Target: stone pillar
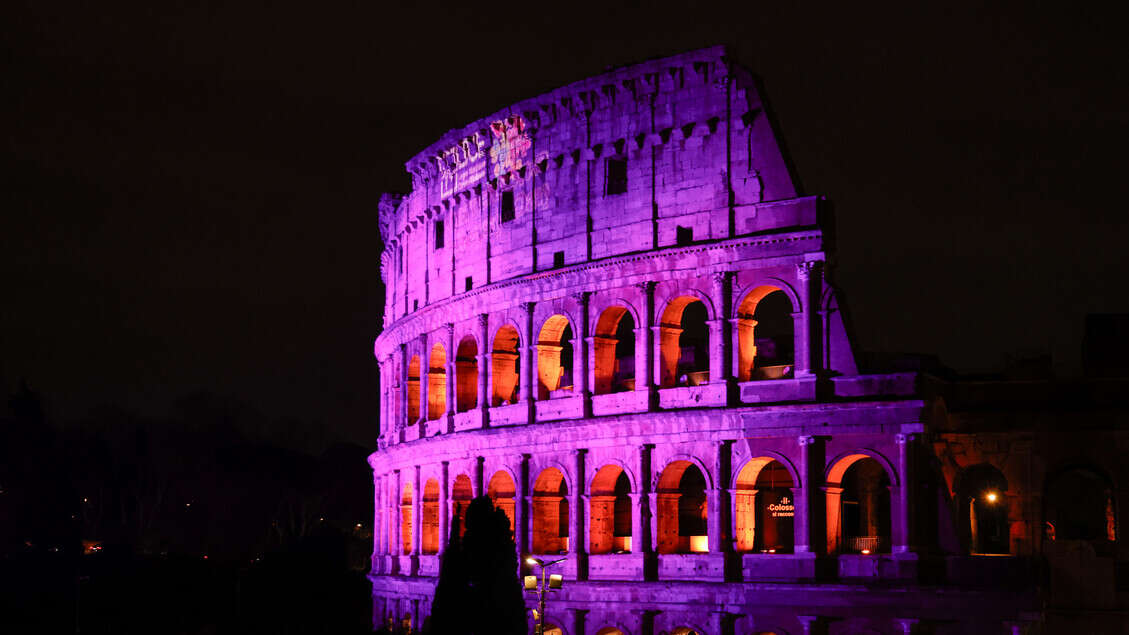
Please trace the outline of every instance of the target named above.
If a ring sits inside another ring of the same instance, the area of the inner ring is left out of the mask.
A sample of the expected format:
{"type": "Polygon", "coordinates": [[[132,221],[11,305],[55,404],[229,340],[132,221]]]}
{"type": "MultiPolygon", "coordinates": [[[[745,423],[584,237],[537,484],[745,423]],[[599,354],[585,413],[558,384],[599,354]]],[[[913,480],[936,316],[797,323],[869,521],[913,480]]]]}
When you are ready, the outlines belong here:
{"type": "Polygon", "coordinates": [[[403,554],[404,550],[402,525],[403,521],[402,512],[402,498],[403,486],[401,470],[394,470],[394,475],[395,492],[391,502],[394,504],[392,506],[394,522],[391,524],[394,531],[394,536],[391,542],[394,548],[394,556],[399,556],[403,554]]]}
{"type": "Polygon", "coordinates": [[[576,554],[577,572],[578,579],[582,580],[587,579],[587,560],[586,527],[590,512],[588,492],[585,484],[586,478],[585,461],[587,450],[582,448],[573,450],[575,471],[574,486],[571,493],[573,498],[571,502],[572,515],[570,532],[569,551],[576,554]]]}
{"type": "Polygon", "coordinates": [[[490,396],[488,380],[492,369],[492,360],[489,353],[491,344],[488,331],[488,315],[484,313],[478,315],[477,322],[479,333],[479,346],[477,358],[478,369],[477,386],[477,405],[481,412],[483,428],[488,424],[488,413],[490,405],[490,396]]]}
{"type": "Polygon", "coordinates": [[[474,480],[473,485],[474,487],[473,496],[478,497],[486,494],[484,479],[484,457],[478,456],[476,460],[474,472],[474,480]]]}
{"type": "Polygon", "coordinates": [[[732,363],[729,355],[730,343],[728,313],[731,277],[728,272],[716,272],[711,277],[711,299],[717,312],[714,318],[707,322],[709,330],[710,372],[710,384],[725,383],[729,380],[732,363]]]}
{"type": "Polygon", "coordinates": [[[809,376],[813,374],[812,353],[811,321],[818,299],[812,290],[815,285],[813,279],[818,280],[821,262],[814,261],[797,264],[797,287],[800,301],[804,305],[793,313],[795,346],[794,355],[794,377],[809,376]]]}
{"type": "Polygon", "coordinates": [[[916,552],[914,517],[914,506],[913,485],[915,481],[915,455],[917,435],[911,434],[897,434],[899,482],[896,491],[896,510],[892,508],[893,533],[893,553],[901,553],[916,552]]]}
{"type": "Polygon", "coordinates": [[[898,618],[896,621],[900,628],[900,632],[904,635],[912,635],[916,630],[916,626],[919,624],[920,620],[915,618],[898,618]]]}
{"type": "Polygon", "coordinates": [[[416,464],[414,474],[412,504],[411,543],[411,551],[412,555],[417,556],[422,553],[421,545],[422,527],[422,508],[423,494],[421,486],[421,466],[416,464]]]}
{"type": "Polygon", "coordinates": [[[644,305],[643,318],[635,330],[636,338],[636,369],[635,376],[637,393],[642,395],[643,402],[649,410],[656,410],[658,406],[656,388],[657,384],[656,380],[659,371],[655,356],[656,339],[654,330],[655,326],[655,303],[654,294],[655,282],[648,281],[635,285],[643,293],[645,301],[644,305]]]}
{"type": "Polygon", "coordinates": [[[398,391],[398,403],[399,407],[396,416],[396,422],[395,431],[398,442],[400,439],[400,431],[412,422],[407,421],[408,407],[408,363],[409,357],[406,343],[400,345],[399,349],[400,355],[400,379],[398,391]]]}
{"type": "Polygon", "coordinates": [[[706,490],[707,510],[707,537],[708,551],[711,553],[717,553],[721,551],[721,517],[719,489],[715,486],[706,490]]]}
{"type": "Polygon", "coordinates": [[[454,432],[454,415],[457,410],[457,384],[458,380],[456,362],[457,354],[456,354],[453,323],[447,323],[447,349],[445,374],[446,372],[445,385],[446,390],[445,401],[446,408],[445,417],[447,422],[446,433],[454,432]]]}
{"type": "Polygon", "coordinates": [[[449,461],[441,461],[441,468],[440,494],[439,505],[439,531],[438,554],[444,554],[449,538],[450,530],[449,461]]]}
{"type": "MultiPolygon", "coordinates": [[[[428,345],[428,336],[426,332],[419,336],[420,362],[419,393],[419,419],[418,421],[421,425],[428,420],[429,402],[430,366],[430,351],[428,345]]],[[[424,432],[421,430],[421,438],[424,432]]]]}
{"type": "Polygon", "coordinates": [[[650,552],[656,552],[659,546],[658,525],[658,516],[659,504],[657,492],[652,491],[647,494],[648,511],[649,539],[650,552]]]}
{"type": "Polygon", "coordinates": [[[591,397],[592,393],[589,375],[591,366],[588,343],[590,339],[589,330],[589,303],[590,295],[587,291],[573,294],[578,306],[578,312],[577,319],[579,323],[573,342],[574,351],[573,358],[573,378],[574,394],[580,394],[582,401],[582,417],[591,417],[592,409],[591,397]]]}
{"type": "Polygon", "coordinates": [[[729,511],[727,519],[727,530],[729,538],[729,550],[737,551],[739,538],[737,532],[737,519],[739,511],[737,508],[737,490],[733,488],[727,488],[725,491],[727,498],[729,511]]]}
{"type": "Polygon", "coordinates": [[[647,542],[644,537],[644,517],[643,519],[645,495],[637,492],[629,493],[631,509],[631,533],[632,541],[630,553],[642,553],[643,545],[647,542]]]}
{"type": "Polygon", "coordinates": [[[656,524],[654,516],[656,500],[651,488],[650,452],[651,446],[644,444],[636,447],[638,471],[637,498],[638,505],[633,507],[633,550],[642,553],[650,553],[656,544],[655,537],[656,524]],[[637,513],[639,520],[634,519],[637,513]],[[639,530],[635,533],[636,524],[639,530]]]}
{"type": "Polygon", "coordinates": [[[373,538],[372,564],[374,573],[382,572],[382,568],[378,567],[377,560],[383,553],[381,538],[381,533],[384,524],[381,519],[383,497],[382,492],[383,478],[374,472],[373,478],[374,490],[374,512],[372,528],[373,538]]]}
{"type": "Polygon", "coordinates": [[[522,329],[520,336],[522,340],[520,350],[519,401],[528,405],[530,409],[529,421],[533,421],[533,400],[536,392],[534,388],[536,380],[535,369],[537,350],[537,346],[533,339],[533,319],[534,303],[526,302],[521,305],[522,313],[521,325],[522,329]]]}
{"type": "Polygon", "coordinates": [[[519,554],[528,553],[531,545],[528,514],[528,489],[527,485],[528,463],[528,455],[521,454],[518,459],[515,482],[514,505],[514,528],[515,544],[519,554]]]}
{"type": "Polygon", "coordinates": [[[571,608],[567,610],[572,613],[572,633],[576,635],[585,635],[586,623],[586,616],[589,611],[587,609],[571,608]]]}
{"type": "Polygon", "coordinates": [[[824,500],[822,488],[822,480],[824,460],[824,440],[815,436],[800,436],[798,440],[800,448],[800,487],[795,488],[794,549],[796,553],[822,553],[826,545],[824,500]]]}

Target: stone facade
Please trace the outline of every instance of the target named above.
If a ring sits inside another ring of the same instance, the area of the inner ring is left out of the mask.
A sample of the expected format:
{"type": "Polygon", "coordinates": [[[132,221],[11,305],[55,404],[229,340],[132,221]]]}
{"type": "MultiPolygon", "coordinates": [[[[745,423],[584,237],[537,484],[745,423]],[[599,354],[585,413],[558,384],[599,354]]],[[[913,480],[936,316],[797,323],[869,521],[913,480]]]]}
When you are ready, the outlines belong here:
{"type": "Polygon", "coordinates": [[[616,70],[520,103],[446,135],[407,163],[414,190],[380,198],[381,273],[387,288],[384,330],[375,343],[381,394],[379,449],[370,457],[375,482],[374,620],[409,614],[421,626],[428,611],[446,535],[471,498],[486,492],[509,514],[521,553],[561,556],[566,588],[550,600],[549,623],[567,635],[626,633],[827,633],[1022,632],[1042,626],[1040,590],[1026,576],[1043,543],[1038,508],[1025,489],[1042,487],[1021,457],[998,465],[1007,486],[985,467],[957,486],[963,469],[1007,456],[1032,456],[1012,432],[969,434],[915,373],[860,374],[828,270],[827,208],[821,197],[799,197],[756,81],[714,47],[616,70]],[[998,507],[975,501],[989,490],[998,507]]]}

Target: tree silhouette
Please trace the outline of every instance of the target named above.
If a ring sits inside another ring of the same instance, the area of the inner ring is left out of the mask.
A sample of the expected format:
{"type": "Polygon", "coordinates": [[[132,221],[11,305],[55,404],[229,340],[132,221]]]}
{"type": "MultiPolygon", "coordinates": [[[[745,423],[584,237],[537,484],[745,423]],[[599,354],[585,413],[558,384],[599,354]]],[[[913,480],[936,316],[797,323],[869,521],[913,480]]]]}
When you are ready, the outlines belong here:
{"type": "Polygon", "coordinates": [[[484,635],[488,633],[519,635],[526,631],[525,608],[519,581],[516,549],[508,518],[486,495],[472,500],[466,512],[466,533],[460,540],[457,518],[452,525],[448,546],[443,557],[431,614],[430,630],[437,635],[484,635]]]}

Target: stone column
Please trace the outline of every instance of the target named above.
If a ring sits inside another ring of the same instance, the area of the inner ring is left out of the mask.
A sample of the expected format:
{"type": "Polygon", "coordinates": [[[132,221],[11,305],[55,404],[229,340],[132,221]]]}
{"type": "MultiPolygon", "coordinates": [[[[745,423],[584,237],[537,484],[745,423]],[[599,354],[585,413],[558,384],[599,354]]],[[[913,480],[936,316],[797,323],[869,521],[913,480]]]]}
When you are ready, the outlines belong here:
{"type": "Polygon", "coordinates": [[[519,554],[528,553],[531,544],[528,517],[526,512],[528,508],[527,502],[528,492],[527,484],[528,464],[528,455],[522,453],[518,458],[515,483],[514,504],[514,527],[515,545],[519,554]]]}
{"type": "Polygon", "coordinates": [[[372,566],[374,573],[381,573],[383,569],[378,563],[378,558],[382,557],[383,552],[381,538],[381,534],[384,524],[381,519],[383,498],[383,477],[374,473],[374,513],[372,526],[373,538],[372,566]]]}
{"type": "Polygon", "coordinates": [[[478,497],[486,494],[484,479],[484,457],[478,456],[476,460],[474,472],[474,479],[473,488],[474,486],[473,496],[478,497]]]}
{"type": "Polygon", "coordinates": [[[811,325],[812,315],[818,300],[812,290],[814,286],[813,279],[818,280],[820,262],[814,261],[797,264],[797,287],[800,300],[804,305],[793,313],[795,346],[794,371],[795,378],[813,375],[811,325]]]}
{"type": "MultiPolygon", "coordinates": [[[[418,422],[422,425],[428,420],[429,402],[430,364],[430,351],[428,345],[428,336],[426,332],[419,336],[420,360],[419,395],[419,417],[418,422]]],[[[420,436],[424,436],[422,428],[420,436]]]]}
{"type": "Polygon", "coordinates": [[[644,538],[644,525],[643,518],[645,495],[637,492],[633,492],[629,494],[631,509],[631,531],[632,543],[629,551],[632,553],[642,553],[643,545],[647,542],[644,538]]]}
{"type": "Polygon", "coordinates": [[[529,405],[530,411],[529,421],[533,421],[533,400],[536,392],[534,388],[536,379],[535,370],[537,346],[533,339],[533,319],[534,303],[526,302],[521,305],[522,315],[522,331],[520,335],[522,340],[520,349],[519,402],[529,405]]]}
{"type": "Polygon", "coordinates": [[[408,387],[408,358],[407,343],[402,343],[399,348],[400,356],[400,378],[398,390],[398,411],[396,414],[396,425],[394,431],[397,441],[401,440],[400,433],[402,429],[411,423],[407,421],[408,407],[408,397],[407,393],[408,387]]]}
{"type": "Polygon", "coordinates": [[[896,434],[899,461],[898,470],[899,483],[896,489],[897,512],[891,514],[894,525],[893,536],[893,553],[916,552],[914,518],[914,506],[913,485],[915,481],[915,455],[917,434],[896,434]]]}
{"type": "Polygon", "coordinates": [[[416,465],[414,471],[412,506],[411,541],[411,554],[418,557],[422,552],[421,546],[422,526],[422,506],[423,494],[421,486],[421,466],[416,465]]]}
{"type": "Polygon", "coordinates": [[[488,412],[490,404],[490,396],[488,380],[492,370],[492,360],[489,354],[491,344],[488,331],[488,315],[484,313],[478,315],[477,322],[479,333],[479,346],[477,358],[477,406],[481,412],[483,428],[488,424],[488,412]]]}
{"type": "Polygon", "coordinates": [[[712,487],[706,490],[707,510],[707,539],[708,551],[711,553],[717,553],[721,551],[721,535],[720,500],[719,491],[717,487],[712,487]]]}
{"type": "Polygon", "coordinates": [[[710,384],[726,383],[730,375],[732,363],[729,358],[730,338],[728,332],[729,322],[727,318],[730,281],[730,276],[728,272],[716,272],[711,277],[711,299],[717,312],[713,319],[707,322],[709,330],[710,372],[710,384]]]}
{"type": "Polygon", "coordinates": [[[592,409],[591,397],[592,393],[589,375],[591,363],[589,353],[589,304],[590,294],[586,292],[582,292],[572,295],[579,308],[577,318],[579,323],[573,342],[574,351],[573,360],[573,378],[574,394],[580,394],[582,401],[582,417],[591,417],[592,409]]]}
{"type": "Polygon", "coordinates": [[[573,520],[570,534],[569,551],[576,555],[577,571],[578,579],[587,579],[587,560],[586,523],[590,513],[588,492],[585,484],[586,478],[585,461],[587,450],[582,448],[573,450],[575,471],[574,486],[571,493],[573,498],[571,502],[573,520]]]}
{"type": "Polygon", "coordinates": [[[450,529],[449,461],[441,461],[441,474],[439,508],[439,531],[438,554],[444,554],[449,539],[450,529]]]}
{"type": "Polygon", "coordinates": [[[643,294],[645,299],[642,320],[635,330],[636,338],[636,367],[635,371],[636,387],[636,392],[642,395],[643,402],[648,410],[657,410],[656,378],[658,374],[658,365],[655,359],[655,348],[657,339],[654,332],[655,325],[654,308],[655,303],[654,294],[655,282],[648,281],[635,285],[643,294]]]}
{"type": "Polygon", "coordinates": [[[800,451],[799,473],[802,480],[801,487],[795,488],[794,547],[796,553],[822,553],[826,544],[825,528],[826,524],[823,502],[822,478],[824,459],[823,439],[815,436],[800,436],[798,440],[800,451]]]}
{"type": "Polygon", "coordinates": [[[913,635],[916,629],[917,624],[919,624],[920,620],[915,618],[898,618],[896,621],[900,628],[900,632],[904,635],[913,635]]]}
{"type": "Polygon", "coordinates": [[[650,553],[656,544],[654,535],[656,523],[654,518],[655,502],[654,494],[651,490],[650,452],[651,446],[644,444],[636,447],[638,471],[638,490],[636,494],[638,498],[638,505],[633,508],[633,551],[641,553],[650,553]],[[639,520],[634,519],[637,513],[639,520]],[[636,524],[639,530],[635,533],[636,524]]]}
{"type": "Polygon", "coordinates": [[[394,548],[394,555],[398,557],[404,553],[402,525],[403,521],[402,512],[402,476],[400,470],[394,470],[394,477],[395,491],[392,500],[392,506],[394,521],[391,526],[395,533],[391,542],[394,548]]]}
{"type": "Polygon", "coordinates": [[[658,524],[658,516],[659,504],[657,492],[652,491],[647,493],[649,533],[649,544],[651,552],[657,552],[659,547],[658,524]]]}
{"type": "Polygon", "coordinates": [[[453,322],[446,325],[447,331],[447,343],[445,388],[446,388],[445,402],[446,408],[445,417],[447,421],[446,432],[454,432],[454,415],[457,410],[457,381],[456,354],[453,322]]]}

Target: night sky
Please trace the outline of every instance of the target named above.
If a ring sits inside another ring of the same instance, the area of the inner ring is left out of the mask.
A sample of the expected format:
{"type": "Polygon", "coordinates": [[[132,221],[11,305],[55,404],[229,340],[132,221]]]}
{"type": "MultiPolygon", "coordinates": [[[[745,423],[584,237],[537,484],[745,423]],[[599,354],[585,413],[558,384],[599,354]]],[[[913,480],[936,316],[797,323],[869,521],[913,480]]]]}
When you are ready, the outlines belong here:
{"type": "Polygon", "coordinates": [[[1125,194],[1129,130],[1126,18],[1089,5],[1020,3],[995,9],[923,8],[914,3],[834,3],[796,8],[779,3],[695,4],[470,3],[305,3],[289,8],[258,2],[82,3],[17,2],[5,19],[3,228],[0,232],[0,379],[7,395],[25,378],[45,399],[53,421],[76,420],[104,402],[158,417],[183,395],[202,390],[371,448],[376,433],[377,377],[371,347],[381,322],[377,201],[381,192],[409,189],[402,163],[442,134],[513,103],[615,66],[720,43],[762,78],[805,192],[834,200],[840,250],[835,274],[853,316],[858,349],[938,353],[945,364],[965,372],[998,369],[1005,355],[1052,353],[1057,373],[1078,374],[1083,317],[1089,312],[1127,312],[1125,194]]]}

